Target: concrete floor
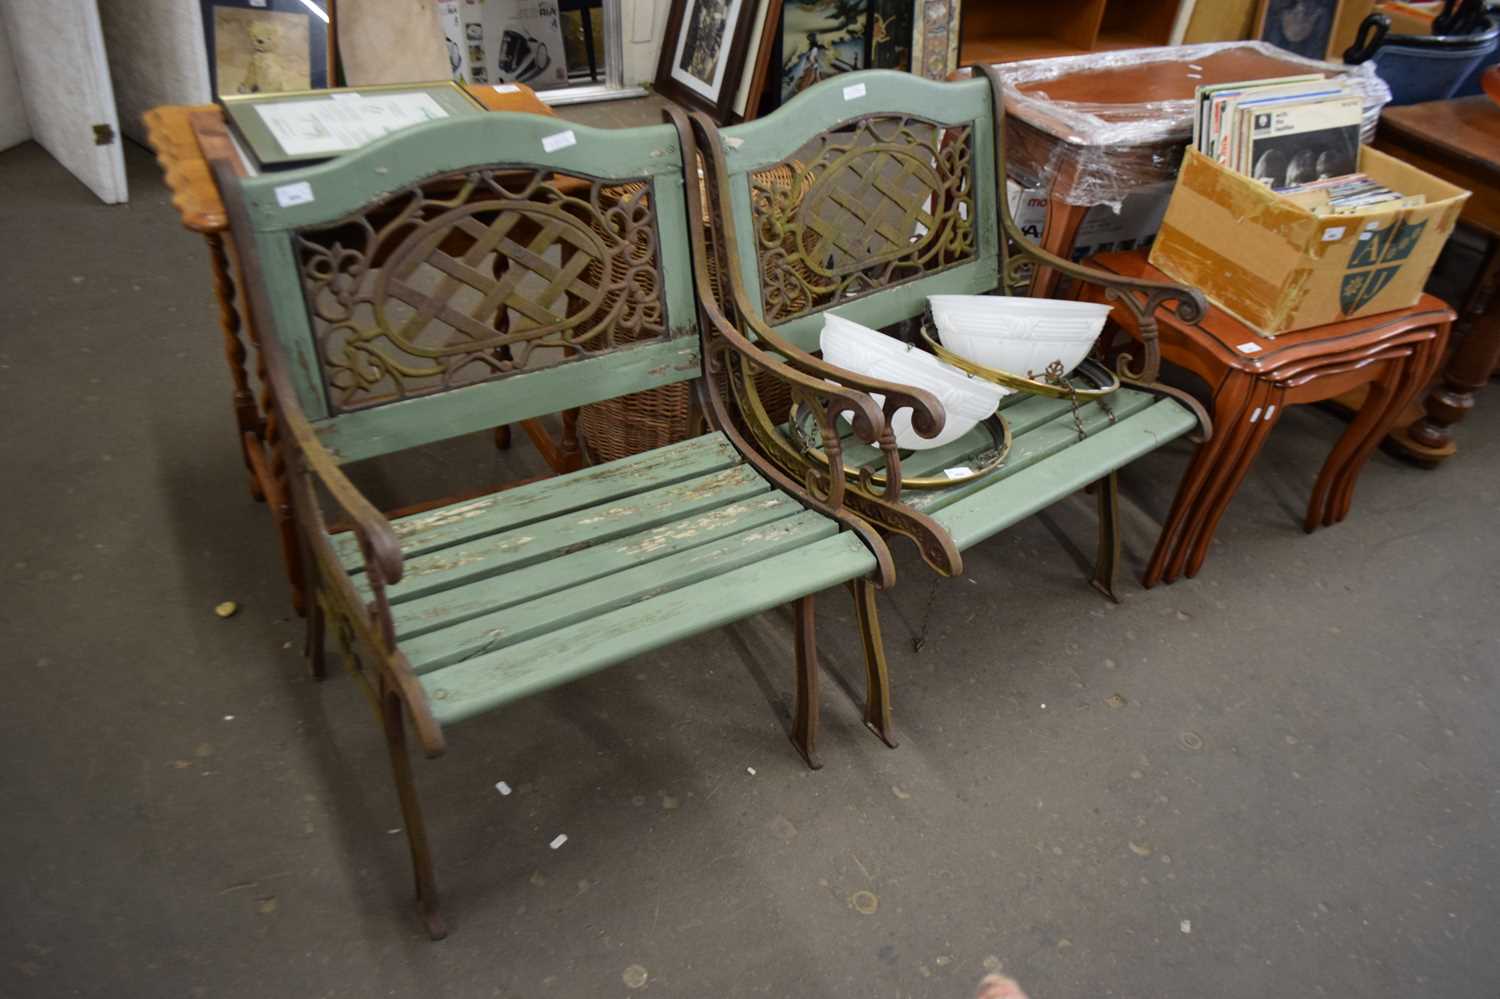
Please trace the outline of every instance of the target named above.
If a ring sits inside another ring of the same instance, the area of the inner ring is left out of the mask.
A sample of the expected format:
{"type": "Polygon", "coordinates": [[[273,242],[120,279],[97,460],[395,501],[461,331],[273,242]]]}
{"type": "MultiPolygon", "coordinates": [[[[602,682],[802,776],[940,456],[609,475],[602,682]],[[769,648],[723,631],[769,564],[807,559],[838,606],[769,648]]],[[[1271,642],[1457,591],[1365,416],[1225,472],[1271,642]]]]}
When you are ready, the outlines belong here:
{"type": "MultiPolygon", "coordinates": [[[[914,655],[909,636],[929,597],[928,574],[901,549],[902,585],[882,600],[903,746],[891,752],[863,731],[851,695],[861,675],[848,599],[834,591],[821,603],[820,636],[827,673],[823,772],[806,772],[782,734],[791,674],[787,616],[774,614],[696,639],[451,730],[448,757],[417,764],[453,935],[430,944],[410,910],[406,849],[378,730],[352,679],[308,680],[267,514],[246,495],[202,241],[180,230],[149,155],[130,148],[131,205],[105,209],[32,144],[0,154],[0,277],[8,317],[0,348],[0,467],[5,470],[0,630],[8,692],[0,701],[2,913],[0,996],[628,996],[661,996],[966,997],[985,969],[1003,965],[1038,999],[1069,997],[1486,996],[1500,995],[1500,849],[1499,541],[1500,392],[1485,399],[1461,432],[1462,457],[1432,473],[1377,456],[1365,472],[1349,523],[1304,537],[1299,510],[1341,424],[1317,410],[1290,412],[1235,502],[1201,578],[1148,592],[1129,582],[1117,608],[1089,591],[1080,564],[1093,536],[1088,507],[1065,503],[968,554],[969,578],[940,584],[928,648],[914,655]],[[226,598],[242,608],[227,621],[212,612],[226,598]]],[[[392,482],[419,480],[430,491],[524,472],[524,455],[500,456],[481,436],[363,479],[382,500],[404,498],[392,482]]],[[[1138,574],[1189,452],[1179,443],[1124,473],[1129,569],[1138,574]]]]}

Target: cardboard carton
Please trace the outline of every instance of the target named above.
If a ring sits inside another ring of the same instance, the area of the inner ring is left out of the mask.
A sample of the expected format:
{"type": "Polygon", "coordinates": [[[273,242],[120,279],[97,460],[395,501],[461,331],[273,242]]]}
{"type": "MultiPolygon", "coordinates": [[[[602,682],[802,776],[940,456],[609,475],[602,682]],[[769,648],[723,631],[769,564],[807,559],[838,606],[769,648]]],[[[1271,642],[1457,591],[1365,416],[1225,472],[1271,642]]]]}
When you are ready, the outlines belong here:
{"type": "Polygon", "coordinates": [[[1218,306],[1266,336],[1415,305],[1436,259],[1453,228],[1470,193],[1366,146],[1360,152],[1360,170],[1396,192],[1425,196],[1426,204],[1402,209],[1397,201],[1353,214],[1319,217],[1244,175],[1230,170],[1189,148],[1149,261],[1173,279],[1199,288],[1218,306]]]}
{"type": "MultiPolygon", "coordinates": [[[[1078,230],[1073,245],[1065,255],[1076,261],[1104,252],[1128,250],[1149,245],[1159,229],[1172,191],[1172,183],[1168,181],[1148,186],[1126,196],[1118,209],[1104,203],[1090,208],[1078,230]]],[[[1007,184],[1011,214],[1025,235],[1036,243],[1042,241],[1050,199],[1046,191],[1008,179],[1007,184]]]]}

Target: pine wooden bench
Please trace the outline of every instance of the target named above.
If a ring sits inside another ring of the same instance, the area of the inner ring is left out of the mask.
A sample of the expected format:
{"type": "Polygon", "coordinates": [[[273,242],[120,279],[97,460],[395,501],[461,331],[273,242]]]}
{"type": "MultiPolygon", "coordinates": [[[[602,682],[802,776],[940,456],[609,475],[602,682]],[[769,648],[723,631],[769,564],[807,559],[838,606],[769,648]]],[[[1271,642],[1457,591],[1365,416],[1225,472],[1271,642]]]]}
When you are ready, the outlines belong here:
{"type": "MultiPolygon", "coordinates": [[[[1116,470],[1197,427],[1211,434],[1206,416],[1192,399],[1158,384],[1159,357],[1154,316],[1159,305],[1173,301],[1182,316],[1201,316],[1206,306],[1198,291],[1170,284],[1127,278],[1063,261],[1024,240],[1004,198],[1004,113],[999,84],[988,66],[966,81],[936,82],[889,70],[852,73],[813,86],[770,115],[719,132],[705,115],[693,115],[694,130],[709,174],[718,266],[727,276],[712,308],[750,331],[761,348],[778,353],[799,371],[874,393],[885,388],[831,367],[815,356],[826,311],[876,329],[904,325],[909,340],[932,294],[1005,294],[1026,288],[1029,268],[1043,264],[1077,281],[1101,285],[1141,326],[1144,357],[1117,359],[1122,388],[1098,402],[1014,394],[1000,404],[1012,436],[1011,451],[998,471],[946,488],[901,490],[901,480],[941,477],[946,469],[975,466],[996,444],[982,427],[941,448],[899,453],[889,432],[876,444],[847,439],[834,448],[854,471],[845,504],[884,532],[911,538],[934,570],[948,577],[962,572],[961,552],[1079,489],[1093,486],[1099,504],[1099,547],[1093,583],[1112,598],[1120,551],[1116,470]]],[[[870,691],[865,722],[890,743],[889,691],[870,691]]],[[[788,442],[789,433],[766,450],[794,475],[806,473],[809,453],[788,442]]],[[[886,398],[886,423],[909,402],[905,397],[886,398]]]]}
{"type": "Polygon", "coordinates": [[[792,736],[813,764],[817,691],[813,594],[849,583],[870,649],[867,668],[882,669],[873,590],[893,581],[890,554],[877,532],[843,506],[849,488],[841,469],[792,478],[766,455],[756,414],[741,411],[736,377],[777,379],[830,429],[847,413],[864,441],[879,441],[884,417],[869,397],[788,368],[724,323],[699,324],[693,281],[706,281],[697,172],[683,170],[687,124],[601,131],[529,115],[496,115],[423,125],[321,166],[241,180],[218,164],[271,385],[270,400],[284,429],[291,507],[312,574],[307,648],[314,675],[322,676],[325,629],[333,630],[382,718],[411,853],[418,907],[433,938],[444,936],[431,857],[406,748],[406,719],[428,757],[444,752],[446,727],[689,636],[783,604],[794,606],[797,683],[792,736]],[[341,465],[683,380],[694,382],[713,432],[655,451],[390,521],[359,493],[341,465]],[[325,502],[353,531],[330,533],[325,502]]]}

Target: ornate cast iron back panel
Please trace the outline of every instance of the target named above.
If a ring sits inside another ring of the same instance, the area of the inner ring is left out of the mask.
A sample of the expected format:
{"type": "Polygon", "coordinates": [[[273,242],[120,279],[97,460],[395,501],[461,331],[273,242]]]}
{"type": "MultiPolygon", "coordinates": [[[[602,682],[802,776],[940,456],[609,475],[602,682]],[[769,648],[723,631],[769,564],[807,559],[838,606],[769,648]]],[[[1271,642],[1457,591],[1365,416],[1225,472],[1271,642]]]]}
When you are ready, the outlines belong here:
{"type": "Polygon", "coordinates": [[[323,378],[333,411],[361,409],[491,379],[526,367],[534,359],[552,361],[597,355],[629,343],[662,339],[668,334],[656,222],[647,181],[603,181],[542,170],[494,168],[433,177],[335,224],[301,230],[293,237],[323,378]]]}
{"type": "Polygon", "coordinates": [[[971,126],[947,127],[913,116],[873,115],[822,133],[780,165],[751,174],[750,185],[764,319],[773,325],[974,259],[975,253],[971,126]]]}

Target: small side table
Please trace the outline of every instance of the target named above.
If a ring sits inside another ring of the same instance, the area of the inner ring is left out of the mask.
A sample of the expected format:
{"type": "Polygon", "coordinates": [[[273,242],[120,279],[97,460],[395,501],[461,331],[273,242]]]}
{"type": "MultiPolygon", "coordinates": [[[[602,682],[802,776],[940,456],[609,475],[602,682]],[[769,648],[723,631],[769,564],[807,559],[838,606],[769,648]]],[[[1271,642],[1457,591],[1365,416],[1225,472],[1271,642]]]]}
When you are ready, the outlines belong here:
{"type": "MultiPolygon", "coordinates": [[[[209,161],[223,158],[242,176],[247,170],[229,137],[221,108],[211,104],[191,106],[171,105],[153,108],[144,115],[148,136],[184,227],[204,236],[207,244],[223,342],[232,384],[232,403],[252,497],[266,501],[276,521],[294,606],[300,614],[305,610],[304,581],[300,550],[285,488],[285,466],[269,399],[255,396],[247,367],[251,350],[257,348],[253,324],[245,323],[243,296],[239,294],[238,255],[226,213],[209,161]]],[[[539,420],[527,421],[521,425],[553,472],[573,471],[583,465],[576,431],[577,411],[563,413],[563,439],[555,442],[539,420]]],[[[466,84],[469,94],[489,111],[515,111],[552,116],[553,111],[522,83],[501,88],[466,84]]],[[[507,447],[510,439],[509,427],[496,428],[496,444],[507,447]]],[[[396,516],[450,501],[445,499],[395,512],[396,516]]],[[[256,370],[262,393],[268,391],[263,371],[256,370]]]]}
{"type": "MultiPolygon", "coordinates": [[[[1342,521],[1348,513],[1359,472],[1406,405],[1428,383],[1443,353],[1454,314],[1442,301],[1426,295],[1411,308],[1264,338],[1213,305],[1198,324],[1186,323],[1164,309],[1156,313],[1162,359],[1198,374],[1212,390],[1213,436],[1199,447],[1181,483],[1143,579],[1144,586],[1198,574],[1218,524],[1259,451],[1287,406],[1323,401],[1361,386],[1368,388],[1361,408],[1326,460],[1315,484],[1304,522],[1306,532],[1342,521]]],[[[1096,256],[1090,263],[1118,275],[1164,281],[1170,279],[1150,265],[1145,250],[1096,256]]],[[[1117,308],[1112,316],[1128,335],[1140,337],[1126,309],[1117,308]]],[[[1102,292],[1089,287],[1084,293],[1096,301],[1105,302],[1102,292]]]]}

